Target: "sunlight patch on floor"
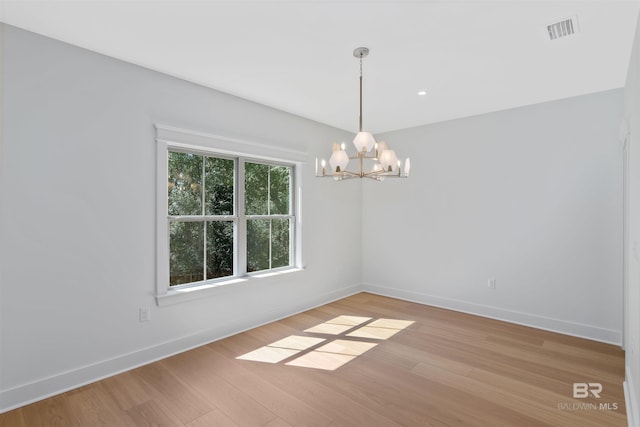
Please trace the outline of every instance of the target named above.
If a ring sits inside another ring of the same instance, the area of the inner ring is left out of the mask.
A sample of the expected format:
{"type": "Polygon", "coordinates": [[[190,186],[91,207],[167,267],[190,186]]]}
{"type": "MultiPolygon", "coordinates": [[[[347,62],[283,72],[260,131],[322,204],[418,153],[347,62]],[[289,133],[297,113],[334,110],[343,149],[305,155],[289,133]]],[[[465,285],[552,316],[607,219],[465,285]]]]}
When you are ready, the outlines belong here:
{"type": "Polygon", "coordinates": [[[286,348],[290,349],[305,350],[318,344],[326,340],[322,338],[292,335],[268,345],[271,347],[286,348]]]}
{"type": "Polygon", "coordinates": [[[238,357],[236,359],[248,360],[267,363],[278,363],[300,352],[300,350],[296,350],[279,348],[275,348],[267,346],[265,346],[258,349],[238,357]]]}
{"type": "Polygon", "coordinates": [[[367,338],[374,339],[387,339],[391,337],[396,334],[400,330],[384,328],[380,328],[365,326],[354,331],[346,335],[349,337],[367,338]]]}
{"type": "Polygon", "coordinates": [[[371,320],[371,317],[350,316],[342,315],[335,318],[325,322],[326,323],[334,324],[347,325],[356,326],[371,320]]]}
{"type": "Polygon", "coordinates": [[[351,325],[347,325],[328,323],[322,323],[311,328],[305,330],[304,332],[313,333],[323,334],[338,335],[354,327],[351,325]]]}
{"type": "Polygon", "coordinates": [[[372,343],[360,341],[344,340],[334,340],[323,346],[318,348],[317,351],[322,352],[348,355],[357,356],[361,355],[367,351],[371,349],[377,345],[376,343],[372,343]]]}
{"type": "Polygon", "coordinates": [[[325,339],[319,338],[293,335],[280,340],[238,357],[236,359],[256,361],[267,363],[278,363],[318,344],[325,341],[325,339]]]}
{"type": "Polygon", "coordinates": [[[238,357],[238,359],[268,363],[279,363],[292,358],[284,365],[334,371],[380,344],[366,340],[386,340],[413,324],[415,321],[382,318],[374,320],[370,317],[341,315],[303,331],[309,334],[341,336],[341,338],[323,338],[311,336],[292,335],[248,353],[238,357]]]}
{"type": "Polygon", "coordinates": [[[287,363],[285,365],[311,368],[325,370],[334,370],[349,362],[357,356],[342,355],[344,354],[327,353],[316,351],[311,352],[303,355],[287,363]]]}
{"type": "Polygon", "coordinates": [[[402,320],[394,319],[388,319],[382,318],[374,321],[366,325],[370,327],[387,328],[401,330],[406,328],[415,322],[413,321],[402,320]]]}
{"type": "Polygon", "coordinates": [[[346,335],[348,337],[353,337],[375,339],[388,339],[397,333],[414,323],[413,321],[381,318],[374,321],[346,335]]]}

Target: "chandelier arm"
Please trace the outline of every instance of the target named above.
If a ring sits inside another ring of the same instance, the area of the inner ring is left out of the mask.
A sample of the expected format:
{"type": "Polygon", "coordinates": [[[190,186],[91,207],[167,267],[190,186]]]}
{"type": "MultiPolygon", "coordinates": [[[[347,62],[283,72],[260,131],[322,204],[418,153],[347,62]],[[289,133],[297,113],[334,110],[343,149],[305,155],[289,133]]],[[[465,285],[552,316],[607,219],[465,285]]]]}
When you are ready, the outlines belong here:
{"type": "Polygon", "coordinates": [[[356,178],[360,178],[360,176],[356,174],[346,174],[340,173],[342,174],[332,175],[327,175],[327,177],[331,176],[332,177],[335,179],[340,180],[347,180],[356,178]]]}
{"type": "Polygon", "coordinates": [[[352,156],[348,156],[349,159],[352,160],[360,159],[360,158],[364,159],[373,160],[378,160],[378,158],[374,155],[366,155],[366,153],[357,153],[357,154],[352,156]]]}
{"type": "Polygon", "coordinates": [[[361,173],[347,170],[341,170],[340,172],[336,173],[328,174],[320,176],[321,177],[342,177],[346,176],[353,177],[359,177],[361,173]]]}
{"type": "Polygon", "coordinates": [[[383,171],[383,170],[364,172],[356,172],[345,170],[338,173],[321,175],[317,175],[316,177],[321,178],[338,178],[342,180],[344,179],[361,178],[368,178],[376,180],[380,180],[380,178],[407,178],[407,175],[400,175],[394,172],[383,171]]]}
{"type": "Polygon", "coordinates": [[[364,176],[368,177],[375,176],[381,177],[398,178],[406,178],[407,176],[401,174],[400,171],[396,172],[392,172],[381,170],[373,170],[375,171],[366,172],[365,171],[364,176]]]}

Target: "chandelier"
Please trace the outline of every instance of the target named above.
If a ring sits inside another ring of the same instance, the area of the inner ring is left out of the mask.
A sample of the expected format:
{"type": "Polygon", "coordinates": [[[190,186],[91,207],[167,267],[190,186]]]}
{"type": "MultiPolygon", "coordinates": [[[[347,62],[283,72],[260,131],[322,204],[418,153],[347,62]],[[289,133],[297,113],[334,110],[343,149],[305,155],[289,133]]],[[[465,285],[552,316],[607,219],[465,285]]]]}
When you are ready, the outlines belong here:
{"type": "Polygon", "coordinates": [[[369,49],[365,47],[358,47],[353,52],[354,57],[359,58],[360,65],[359,88],[360,97],[359,102],[360,107],[359,114],[359,131],[353,141],[356,153],[351,156],[347,154],[345,144],[333,143],[333,150],[329,160],[329,170],[325,159],[321,160],[319,170],[316,158],[316,177],[332,177],[336,180],[341,180],[353,178],[368,178],[380,181],[386,178],[405,178],[409,176],[410,168],[410,161],[407,157],[402,168],[401,162],[397,157],[394,151],[390,149],[384,141],[376,142],[372,134],[363,130],[363,122],[362,107],[363,103],[362,90],[363,75],[362,70],[362,61],[369,53],[369,49]],[[347,169],[351,159],[356,161],[357,169],[352,171],[347,169]],[[371,166],[366,170],[365,165],[371,166]]]}

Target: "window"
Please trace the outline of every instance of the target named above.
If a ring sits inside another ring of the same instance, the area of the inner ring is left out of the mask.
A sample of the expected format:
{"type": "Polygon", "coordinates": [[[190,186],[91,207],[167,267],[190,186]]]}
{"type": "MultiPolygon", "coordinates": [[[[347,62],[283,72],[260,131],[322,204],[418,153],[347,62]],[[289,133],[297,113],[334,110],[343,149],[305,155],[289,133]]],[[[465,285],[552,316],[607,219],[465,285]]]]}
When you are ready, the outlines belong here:
{"type": "Polygon", "coordinates": [[[157,288],[158,304],[166,296],[175,296],[176,292],[192,294],[193,290],[210,289],[219,285],[271,276],[301,266],[299,200],[300,160],[303,154],[233,139],[156,126],[158,131],[158,184],[157,255],[158,273],[157,288]],[[281,160],[273,155],[284,153],[291,159],[281,160]],[[241,148],[242,152],[232,152],[229,148],[241,148]],[[255,151],[255,155],[246,152],[255,151]]]}
{"type": "Polygon", "coordinates": [[[291,177],[294,166],[253,161],[242,158],[224,158],[184,151],[173,151],[169,150],[167,172],[169,236],[169,286],[194,283],[241,274],[291,266],[293,216],[291,212],[291,177]],[[234,263],[234,254],[246,247],[246,256],[236,256],[234,263]],[[243,210],[236,201],[235,193],[244,203],[243,210]],[[246,264],[238,265],[243,259],[246,264]],[[245,177],[240,183],[238,177],[245,177]]]}
{"type": "Polygon", "coordinates": [[[251,272],[276,268],[290,265],[292,216],[290,211],[291,207],[291,194],[290,190],[291,174],[291,167],[256,163],[245,163],[245,212],[247,220],[247,271],[251,272]]]}
{"type": "Polygon", "coordinates": [[[168,152],[168,207],[169,229],[169,286],[179,285],[234,275],[234,186],[235,160],[207,156],[186,152],[168,152]]]}

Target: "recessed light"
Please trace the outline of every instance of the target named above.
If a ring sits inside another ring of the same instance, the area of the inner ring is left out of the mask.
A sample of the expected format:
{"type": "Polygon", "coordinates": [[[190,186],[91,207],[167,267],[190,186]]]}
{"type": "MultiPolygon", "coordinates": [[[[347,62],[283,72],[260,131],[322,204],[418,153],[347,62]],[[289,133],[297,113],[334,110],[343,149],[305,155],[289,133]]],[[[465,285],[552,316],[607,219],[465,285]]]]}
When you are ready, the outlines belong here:
{"type": "Polygon", "coordinates": [[[423,90],[420,91],[416,93],[420,96],[423,96],[427,94],[427,92],[423,90]]]}

